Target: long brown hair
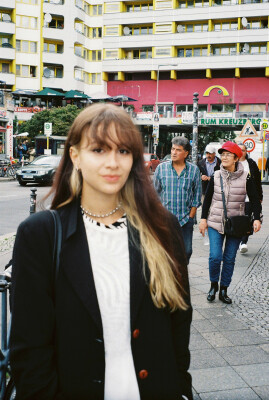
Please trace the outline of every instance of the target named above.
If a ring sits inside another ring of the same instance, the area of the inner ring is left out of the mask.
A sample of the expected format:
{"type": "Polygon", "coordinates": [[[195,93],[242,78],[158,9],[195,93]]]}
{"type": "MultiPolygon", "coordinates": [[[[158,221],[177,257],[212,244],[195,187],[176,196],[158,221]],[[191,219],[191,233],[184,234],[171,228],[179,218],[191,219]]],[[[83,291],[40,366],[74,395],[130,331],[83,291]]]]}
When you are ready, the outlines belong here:
{"type": "MultiPolygon", "coordinates": [[[[178,308],[186,309],[184,298],[185,293],[183,287],[182,276],[179,272],[186,259],[184,252],[180,261],[175,254],[175,248],[171,231],[171,224],[167,223],[172,219],[170,215],[160,202],[149,175],[144,166],[143,147],[140,133],[129,116],[122,108],[109,104],[98,103],[90,106],[82,111],[76,118],[69,131],[62,160],[56,174],[53,186],[50,194],[54,194],[51,206],[53,210],[71,202],[81,194],[82,182],[82,176],[73,166],[69,153],[71,146],[79,148],[83,135],[86,135],[100,145],[107,145],[108,140],[112,140],[109,127],[113,124],[116,130],[118,142],[126,147],[133,153],[133,165],[127,181],[121,192],[121,200],[129,222],[139,231],[141,248],[144,260],[144,267],[147,261],[150,272],[150,279],[149,286],[152,298],[156,306],[162,308],[168,306],[173,310],[178,308]]],[[[178,234],[179,245],[184,248],[181,238],[178,234]]]]}

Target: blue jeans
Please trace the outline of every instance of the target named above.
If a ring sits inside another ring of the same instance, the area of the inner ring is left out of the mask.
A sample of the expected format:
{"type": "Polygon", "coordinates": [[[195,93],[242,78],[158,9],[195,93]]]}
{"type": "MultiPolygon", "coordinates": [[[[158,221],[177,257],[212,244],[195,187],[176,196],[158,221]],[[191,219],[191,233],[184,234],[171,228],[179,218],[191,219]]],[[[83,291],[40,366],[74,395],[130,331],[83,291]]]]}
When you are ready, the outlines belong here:
{"type": "Polygon", "coordinates": [[[188,222],[180,228],[182,228],[183,239],[185,247],[186,254],[188,263],[192,254],[192,246],[193,234],[194,220],[193,218],[189,218],[188,222]]]}
{"type": "Polygon", "coordinates": [[[242,238],[237,238],[229,236],[226,236],[224,251],[223,250],[223,244],[225,236],[224,234],[220,234],[218,231],[210,227],[208,229],[208,233],[210,245],[209,264],[209,274],[211,282],[218,282],[220,274],[221,267],[221,263],[223,260],[221,275],[220,285],[227,287],[230,285],[234,269],[236,254],[240,243],[242,238]]]}

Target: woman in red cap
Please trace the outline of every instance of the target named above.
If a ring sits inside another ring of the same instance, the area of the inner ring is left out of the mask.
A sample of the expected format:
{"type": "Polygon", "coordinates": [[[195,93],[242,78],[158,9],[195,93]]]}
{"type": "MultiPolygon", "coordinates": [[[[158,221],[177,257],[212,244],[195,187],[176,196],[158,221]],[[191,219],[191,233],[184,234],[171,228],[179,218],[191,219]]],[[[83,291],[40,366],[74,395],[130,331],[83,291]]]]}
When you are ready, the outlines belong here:
{"type": "Polygon", "coordinates": [[[231,304],[232,300],[227,294],[227,289],[231,283],[235,262],[236,254],[242,239],[224,234],[224,211],[221,184],[222,177],[223,187],[228,217],[243,215],[245,206],[245,199],[247,194],[252,205],[254,216],[253,228],[254,232],[259,232],[261,225],[260,219],[261,206],[255,184],[250,176],[244,169],[239,160],[242,155],[242,149],[235,143],[227,140],[218,151],[221,156],[221,165],[220,170],[215,172],[209,183],[205,196],[199,228],[203,236],[207,228],[210,243],[209,270],[211,285],[207,298],[209,302],[213,301],[219,289],[219,299],[226,304],[231,304]],[[223,247],[225,235],[226,237],[224,248],[223,247]],[[223,261],[222,266],[221,270],[221,261],[223,261]],[[220,280],[220,289],[219,286],[219,278],[220,280]]]}

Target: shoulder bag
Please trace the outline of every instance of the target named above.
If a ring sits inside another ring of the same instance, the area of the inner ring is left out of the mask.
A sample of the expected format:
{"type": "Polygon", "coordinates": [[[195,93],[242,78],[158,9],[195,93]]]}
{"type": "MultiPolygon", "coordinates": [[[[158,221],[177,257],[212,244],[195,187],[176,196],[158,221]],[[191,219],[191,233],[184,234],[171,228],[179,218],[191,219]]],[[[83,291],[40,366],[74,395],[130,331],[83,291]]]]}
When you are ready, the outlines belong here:
{"type": "Polygon", "coordinates": [[[221,174],[220,175],[220,180],[222,197],[224,212],[224,233],[225,235],[240,238],[244,236],[250,235],[252,232],[252,225],[249,217],[245,215],[234,216],[230,217],[227,216],[227,211],[223,186],[223,180],[221,174]]]}

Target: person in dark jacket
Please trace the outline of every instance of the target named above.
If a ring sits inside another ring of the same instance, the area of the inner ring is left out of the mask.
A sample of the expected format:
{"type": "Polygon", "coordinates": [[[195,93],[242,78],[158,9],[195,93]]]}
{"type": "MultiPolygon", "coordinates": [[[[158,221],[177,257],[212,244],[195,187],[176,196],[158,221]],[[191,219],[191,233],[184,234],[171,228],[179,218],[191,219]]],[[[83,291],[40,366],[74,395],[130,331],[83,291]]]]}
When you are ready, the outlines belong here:
{"type": "MultiPolygon", "coordinates": [[[[247,171],[252,178],[255,184],[259,198],[259,199],[262,204],[263,196],[263,192],[261,182],[261,174],[255,161],[252,159],[248,157],[246,146],[242,143],[238,143],[238,144],[242,151],[242,156],[239,161],[243,164],[244,170],[247,171]]],[[[247,241],[248,243],[249,236],[244,236],[240,244],[239,249],[240,253],[243,254],[247,252],[248,250],[247,241]]],[[[253,210],[252,207],[251,203],[249,200],[248,196],[246,197],[245,208],[245,214],[249,216],[251,218],[253,210]]]]}
{"type": "Polygon", "coordinates": [[[200,170],[201,174],[202,184],[202,191],[203,199],[206,192],[207,187],[210,180],[215,171],[220,169],[220,165],[221,163],[220,159],[216,156],[216,150],[214,146],[212,145],[207,145],[205,151],[207,156],[200,161],[199,160],[198,166],[200,170]]]}
{"type": "Polygon", "coordinates": [[[40,212],[30,217],[20,225],[17,233],[13,256],[12,287],[12,323],[10,345],[11,368],[17,391],[16,400],[192,400],[191,377],[188,372],[190,357],[188,346],[192,311],[190,299],[186,258],[180,226],[176,218],[163,207],[151,183],[150,178],[144,166],[142,141],[139,132],[128,115],[121,107],[100,103],[89,106],[78,115],[69,131],[62,160],[57,172],[51,193],[52,199],[51,208],[57,210],[62,223],[63,234],[58,277],[56,281],[53,264],[54,232],[53,219],[49,210],[40,212]]]}

